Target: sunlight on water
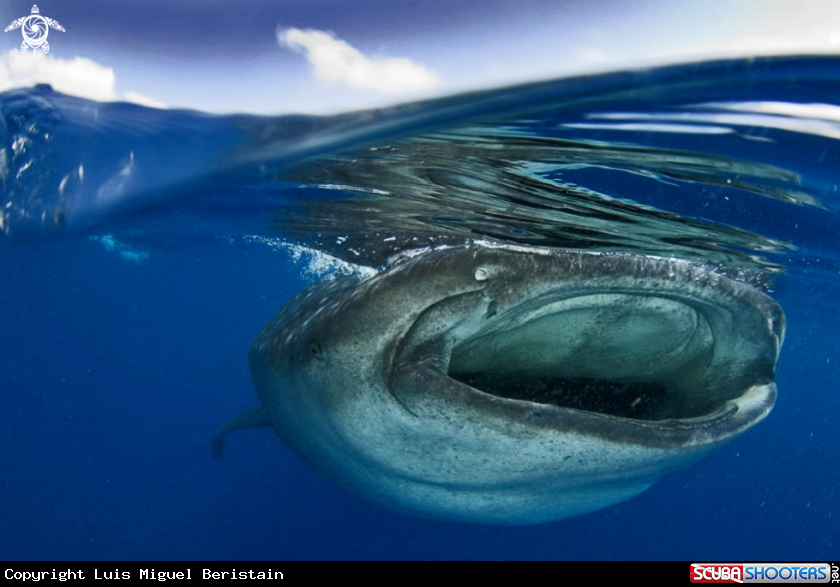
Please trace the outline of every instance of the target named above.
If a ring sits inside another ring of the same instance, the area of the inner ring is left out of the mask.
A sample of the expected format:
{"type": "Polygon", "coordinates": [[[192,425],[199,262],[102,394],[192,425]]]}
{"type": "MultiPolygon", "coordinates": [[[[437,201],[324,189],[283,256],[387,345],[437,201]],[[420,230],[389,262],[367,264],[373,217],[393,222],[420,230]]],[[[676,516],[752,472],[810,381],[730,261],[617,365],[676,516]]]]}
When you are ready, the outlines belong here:
{"type": "Polygon", "coordinates": [[[100,243],[108,252],[116,254],[122,259],[136,263],[141,263],[149,258],[149,253],[145,251],[134,249],[121,242],[112,235],[104,235],[98,236],[92,235],[88,237],[91,241],[100,243]]]}
{"type": "Polygon", "coordinates": [[[374,276],[378,272],[370,267],[349,263],[318,250],[296,244],[277,238],[270,238],[254,235],[244,237],[246,242],[258,243],[272,249],[283,251],[290,255],[292,263],[305,279],[313,281],[339,275],[354,275],[364,279],[374,276]]]}

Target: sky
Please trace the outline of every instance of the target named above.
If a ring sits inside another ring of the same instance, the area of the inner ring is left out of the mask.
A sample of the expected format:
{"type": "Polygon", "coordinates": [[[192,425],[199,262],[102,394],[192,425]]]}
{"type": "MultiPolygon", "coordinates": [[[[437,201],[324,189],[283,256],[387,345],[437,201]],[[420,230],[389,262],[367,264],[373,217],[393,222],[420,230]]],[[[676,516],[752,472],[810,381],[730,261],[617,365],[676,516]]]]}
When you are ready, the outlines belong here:
{"type": "MultiPolygon", "coordinates": [[[[124,100],[154,107],[187,108],[223,113],[243,112],[263,114],[328,113],[374,107],[478,89],[580,74],[722,57],[800,53],[840,53],[840,3],[836,0],[632,0],[339,0],[45,0],[38,5],[40,15],[57,21],[65,30],[48,29],[49,54],[38,48],[21,51],[23,26],[0,34],[0,91],[47,82],[58,91],[101,101],[124,100]]],[[[32,14],[32,0],[0,0],[0,29],[32,14]]]]}

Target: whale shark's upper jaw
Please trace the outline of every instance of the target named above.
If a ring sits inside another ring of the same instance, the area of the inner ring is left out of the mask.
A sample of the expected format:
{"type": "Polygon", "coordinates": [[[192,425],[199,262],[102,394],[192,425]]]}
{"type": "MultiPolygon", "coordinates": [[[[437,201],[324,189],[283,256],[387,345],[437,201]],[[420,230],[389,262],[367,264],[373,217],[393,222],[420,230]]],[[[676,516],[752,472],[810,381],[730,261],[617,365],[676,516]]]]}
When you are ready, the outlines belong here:
{"type": "Polygon", "coordinates": [[[505,284],[505,266],[476,267],[476,280],[486,281],[486,287],[439,301],[426,309],[399,343],[390,374],[391,392],[410,413],[439,414],[455,401],[530,425],[608,437],[618,442],[670,447],[719,443],[755,424],[771,412],[776,396],[774,369],[784,331],[784,316],[776,303],[750,287],[680,261],[648,258],[646,273],[633,266],[620,270],[626,258],[581,254],[577,274],[535,287],[534,279],[519,281],[514,269],[505,284]]]}

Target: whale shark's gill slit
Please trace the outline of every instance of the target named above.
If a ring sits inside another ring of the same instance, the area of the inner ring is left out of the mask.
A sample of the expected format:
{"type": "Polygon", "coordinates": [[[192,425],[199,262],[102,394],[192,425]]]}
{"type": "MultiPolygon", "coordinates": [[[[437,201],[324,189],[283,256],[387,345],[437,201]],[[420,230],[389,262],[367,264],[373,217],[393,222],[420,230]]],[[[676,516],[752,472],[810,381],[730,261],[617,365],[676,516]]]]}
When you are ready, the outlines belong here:
{"type": "Polygon", "coordinates": [[[665,385],[655,382],[627,382],[590,378],[539,377],[520,374],[478,373],[450,373],[451,377],[473,388],[498,397],[544,404],[639,420],[656,420],[661,418],[662,407],[666,402],[668,391],[665,385]]]}

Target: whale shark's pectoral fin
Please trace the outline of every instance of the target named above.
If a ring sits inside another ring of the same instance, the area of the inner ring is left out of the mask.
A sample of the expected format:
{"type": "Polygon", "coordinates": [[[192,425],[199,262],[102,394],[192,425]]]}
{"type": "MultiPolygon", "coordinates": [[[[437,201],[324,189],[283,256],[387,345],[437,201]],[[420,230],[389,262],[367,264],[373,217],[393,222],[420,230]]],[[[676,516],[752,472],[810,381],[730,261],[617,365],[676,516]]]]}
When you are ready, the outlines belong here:
{"type": "Polygon", "coordinates": [[[272,426],[270,420],[262,407],[250,410],[233,417],[223,424],[214,437],[211,447],[214,458],[221,458],[223,452],[225,436],[230,432],[237,430],[272,426]]]}

